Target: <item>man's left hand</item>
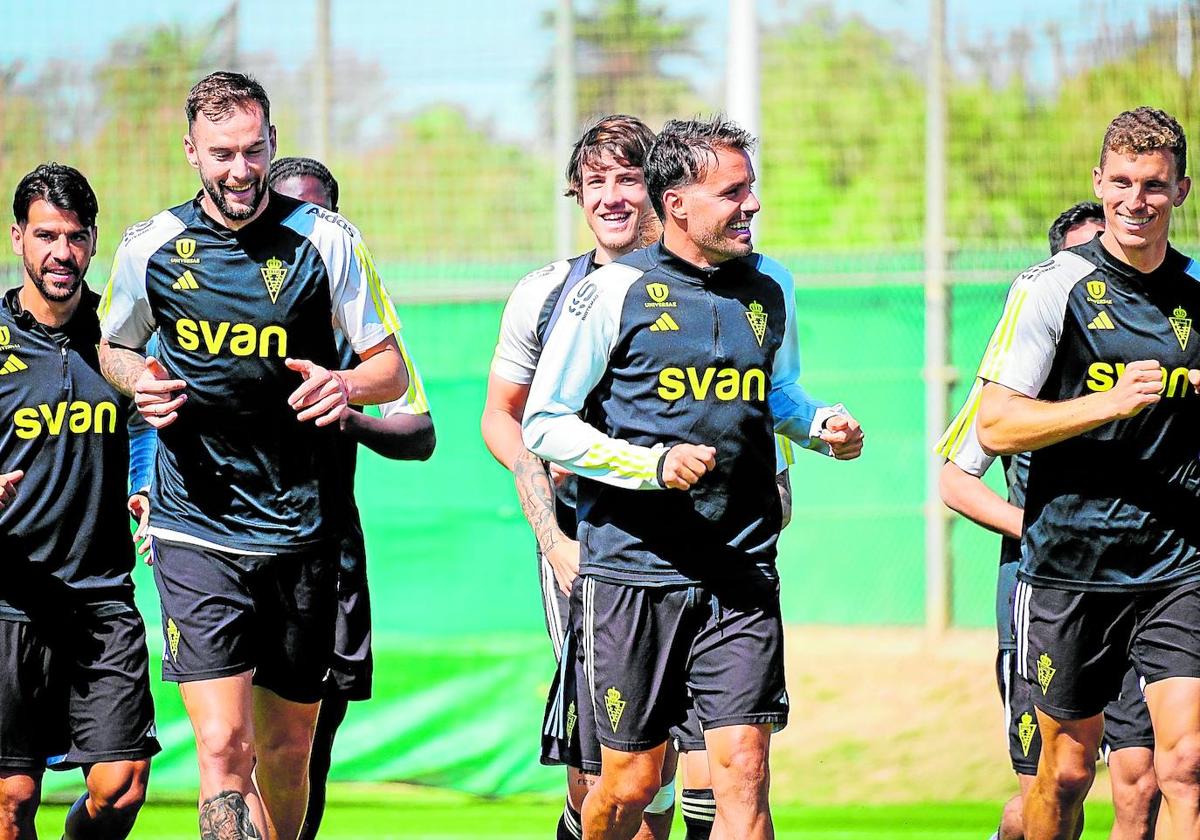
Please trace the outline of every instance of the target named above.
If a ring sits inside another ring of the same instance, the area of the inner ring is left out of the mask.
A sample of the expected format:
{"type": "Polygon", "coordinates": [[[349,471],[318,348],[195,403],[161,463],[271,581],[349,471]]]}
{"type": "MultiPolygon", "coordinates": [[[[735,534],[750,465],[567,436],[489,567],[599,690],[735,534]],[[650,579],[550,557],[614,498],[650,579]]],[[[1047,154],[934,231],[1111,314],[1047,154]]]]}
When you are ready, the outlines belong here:
{"type": "Polygon", "coordinates": [[[153,565],[153,556],[150,552],[152,547],[152,539],[148,534],[150,503],[147,495],[143,493],[138,493],[128,497],[127,508],[131,516],[138,524],[133,536],[138,556],[144,556],[147,565],[153,565]]]}
{"type": "Polygon", "coordinates": [[[839,460],[853,460],[861,455],[865,438],[860,426],[854,418],[847,414],[837,414],[830,417],[825,423],[819,435],[820,439],[828,445],[834,457],[839,460]]]}
{"type": "Polygon", "coordinates": [[[314,420],[317,426],[325,426],[339,421],[349,404],[349,389],[340,373],[326,369],[309,360],[285,359],[285,366],[301,374],[304,381],[288,398],[288,403],[297,413],[297,419],[304,421],[314,420]]]}

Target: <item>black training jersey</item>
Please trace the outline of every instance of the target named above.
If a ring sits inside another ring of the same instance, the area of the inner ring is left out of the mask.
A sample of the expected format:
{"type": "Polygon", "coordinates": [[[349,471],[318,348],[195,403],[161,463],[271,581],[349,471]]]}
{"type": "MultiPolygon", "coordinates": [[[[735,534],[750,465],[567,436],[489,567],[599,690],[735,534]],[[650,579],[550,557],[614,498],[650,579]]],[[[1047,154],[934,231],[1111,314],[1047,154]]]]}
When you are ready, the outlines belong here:
{"type": "Polygon", "coordinates": [[[128,401],[107,382],[100,372],[97,351],[99,328],[96,312],[99,297],[84,286],[79,306],[70,321],[59,329],[40,324],[21,306],[16,288],[6,292],[0,304],[0,472],[25,471],[15,498],[0,509],[0,618],[21,618],[40,607],[59,606],[73,598],[104,601],[128,599],[132,587],[130,576],[134,560],[126,510],[127,428],[128,401]]]}
{"type": "Polygon", "coordinates": [[[160,331],[160,359],[171,375],[187,381],[187,397],[176,422],[161,431],[152,492],[151,533],[163,538],[239,551],[276,553],[300,550],[339,531],[327,531],[328,519],[336,530],[345,509],[334,430],[298,421],[286,398],[303,380],[284,366],[285,358],[306,359],[327,368],[338,369],[333,327],[343,330],[358,353],[399,331],[398,321],[358,231],[339,215],[273,192],[261,217],[234,232],[204,214],[199,197],[127,229],[101,309],[104,337],[115,345],[141,349],[155,330],[160,331]]]}
{"type": "Polygon", "coordinates": [[[821,448],[812,435],[820,407],[797,384],[798,371],[790,277],[780,265],[756,254],[709,269],[698,268],[675,256],[659,243],[597,270],[573,290],[545,347],[530,389],[524,421],[524,442],[532,452],[593,480],[580,482],[578,512],[583,571],[629,584],[664,585],[773,573],[780,522],[773,426],[804,445],[821,448]],[[682,442],[715,446],[717,466],[688,493],[662,489],[661,460],[669,447],[682,442]]]}
{"type": "Polygon", "coordinates": [[[1163,367],[1162,400],[1129,419],[1114,422],[1031,454],[1020,575],[1023,580],[1075,590],[1137,590],[1200,579],[1200,458],[1196,430],[1200,425],[1200,402],[1188,382],[1188,369],[1200,368],[1200,339],[1193,329],[1193,316],[1200,313],[1200,270],[1185,256],[1170,248],[1162,265],[1152,273],[1142,274],[1109,254],[1098,239],[1061,253],[1023,273],[1014,284],[981,366],[980,377],[1042,400],[1061,401],[1112,389],[1128,362],[1157,359],[1163,367]]]}

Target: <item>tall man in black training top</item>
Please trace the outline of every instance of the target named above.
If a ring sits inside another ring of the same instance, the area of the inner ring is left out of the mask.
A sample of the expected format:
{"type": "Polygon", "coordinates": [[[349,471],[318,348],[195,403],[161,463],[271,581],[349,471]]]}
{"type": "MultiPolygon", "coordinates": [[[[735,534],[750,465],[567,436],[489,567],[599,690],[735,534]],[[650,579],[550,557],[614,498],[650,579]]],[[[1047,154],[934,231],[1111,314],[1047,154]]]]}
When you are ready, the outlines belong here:
{"type": "MultiPolygon", "coordinates": [[[[348,702],[367,700],[371,696],[373,673],[371,610],[367,577],[365,540],[353,490],[359,442],[383,457],[400,460],[427,460],[435,448],[435,430],[423,384],[400,335],[395,335],[406,365],[409,386],[402,398],[381,405],[379,418],[354,409],[345,412],[340,419],[342,454],[346,467],[347,509],[340,546],[340,561],[337,578],[338,606],[333,666],[326,685],[316,726],[310,765],[310,787],[307,811],[300,835],[301,840],[316,840],[325,810],[327,781],[335,735],[347,713],[348,702]]],[[[270,170],[269,185],[274,191],[339,213],[339,186],[331,171],[320,162],[310,158],[292,157],[274,161],[270,170]]],[[[340,331],[335,334],[340,367],[349,368],[357,362],[352,348],[340,331]]]]}
{"type": "Polygon", "coordinates": [[[312,734],[333,649],[338,551],[346,499],[334,429],[349,404],[375,404],[400,397],[408,380],[395,338],[398,322],[359,232],[340,215],[270,192],[265,181],[276,144],[266,93],[256,81],[237,73],[217,72],[197,82],[187,98],[184,149],[203,186],[195,199],[130,227],[118,251],[102,308],[101,362],[110,381],[134,397],[139,410],[159,432],[149,531],[155,540],[155,577],[161,598],[165,639],[164,678],[178,682],[196,737],[200,774],[201,837],[275,837],[296,840],[304,818],[312,734]],[[333,327],[344,333],[363,362],[352,369],[338,369],[333,327]],[[161,359],[143,358],[137,350],[158,330],[161,359]]]}
{"type": "Polygon", "coordinates": [[[25,176],[15,190],[11,243],[24,265],[22,284],[0,297],[0,669],[0,838],[32,838],[44,767],[83,769],[89,791],[70,808],[63,833],[68,840],[126,838],[144,798],[151,756],[160,750],[155,735],[144,624],[133,602],[133,549],[125,513],[129,402],[102,377],[96,347],[99,339],[98,298],[83,282],[97,243],[97,200],[84,175],[71,167],[47,163],[25,176]]]}
{"type": "Polygon", "coordinates": [[[602,746],[602,777],[584,803],[583,838],[629,838],[656,791],[669,729],[685,717],[690,693],[705,736],[717,809],[713,838],[756,840],[773,837],[768,804],[768,751],[771,732],[788,719],[775,554],[781,521],[772,427],[807,447],[831,446],[838,457],[856,458],[862,447],[862,433],[853,419],[833,408],[817,408],[796,386],[798,362],[785,336],[794,305],[787,300],[781,265],[753,252],[749,223],[761,206],[752,191],[753,173],[747,150],[753,141],[743,130],[720,119],[668,122],[645,162],[647,188],[664,228],[664,240],[599,269],[571,293],[532,382],[523,424],[528,450],[593,480],[579,483],[581,576],[571,595],[583,618],[580,639],[602,746]]]}
{"type": "Polygon", "coordinates": [[[1171,212],[1187,198],[1186,143],[1182,127],[1165,112],[1145,107],[1119,114],[1108,126],[1092,180],[1105,213],[1105,230],[1096,240],[1065,250],[1018,277],[982,363],[977,429],[983,449],[1002,455],[1031,451],[1015,612],[1018,665],[1032,689],[1043,745],[1037,776],[1024,803],[1024,835],[1031,840],[1073,837],[1094,773],[1106,701],[1117,694],[1130,660],[1143,680],[1155,738],[1155,767],[1173,840],[1200,839],[1200,522],[1196,515],[1200,483],[1197,436],[1200,425],[1200,338],[1192,327],[1200,306],[1200,269],[1168,243],[1171,212]]]}

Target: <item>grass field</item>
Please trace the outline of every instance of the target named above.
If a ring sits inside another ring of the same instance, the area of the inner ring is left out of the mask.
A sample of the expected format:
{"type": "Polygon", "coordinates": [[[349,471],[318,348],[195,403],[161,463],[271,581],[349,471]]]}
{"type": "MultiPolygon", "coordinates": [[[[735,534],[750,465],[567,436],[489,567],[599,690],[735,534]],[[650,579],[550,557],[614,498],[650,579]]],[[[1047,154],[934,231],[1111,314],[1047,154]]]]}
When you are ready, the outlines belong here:
{"type": "MultiPolygon", "coordinates": [[[[551,837],[559,800],[521,798],[490,800],[398,787],[393,795],[376,785],[367,796],[345,787],[336,788],[320,836],[324,840],[422,840],[485,840],[493,837],[508,840],[547,840],[551,837]]],[[[776,806],[775,823],[778,840],[916,840],[986,840],[994,830],[1001,803],[940,803],[860,806],[776,806]]],[[[194,840],[197,835],[195,806],[189,802],[150,803],[142,813],[132,837],[148,840],[194,840]]],[[[1108,836],[1112,809],[1099,802],[1089,806],[1084,840],[1102,840],[1108,836]]],[[[45,806],[38,819],[40,837],[59,837],[65,805],[45,806]]],[[[684,830],[678,819],[672,837],[682,838],[684,830]]]]}

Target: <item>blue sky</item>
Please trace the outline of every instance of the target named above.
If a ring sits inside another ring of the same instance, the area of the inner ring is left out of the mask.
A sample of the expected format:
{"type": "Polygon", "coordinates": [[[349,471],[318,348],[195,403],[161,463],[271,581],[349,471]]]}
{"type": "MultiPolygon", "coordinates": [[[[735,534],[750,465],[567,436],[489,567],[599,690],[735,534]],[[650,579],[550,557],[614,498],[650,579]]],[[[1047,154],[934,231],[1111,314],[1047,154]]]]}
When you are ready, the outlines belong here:
{"type": "MultiPolygon", "coordinates": [[[[502,135],[517,138],[537,124],[537,102],[530,92],[551,48],[551,34],[540,24],[544,14],[555,6],[554,0],[442,0],[434,5],[400,0],[332,0],[334,50],[348,50],[383,64],[389,80],[389,105],[403,112],[434,102],[450,101],[465,105],[474,115],[491,121],[502,135]]],[[[214,19],[223,2],[197,3],[192,0],[128,0],[99,4],[92,0],[57,0],[51,13],[36,3],[8,4],[0,45],[0,67],[20,60],[27,78],[57,55],[87,62],[102,58],[113,38],[134,27],[170,23],[193,27],[214,19]]],[[[1168,0],[1126,5],[1112,0],[1065,0],[1051,4],[1041,0],[946,0],[949,38],[979,38],[992,31],[1002,43],[1006,32],[1016,25],[1058,23],[1069,33],[1072,25],[1102,16],[1118,26],[1151,7],[1174,7],[1168,0]]],[[[286,67],[310,60],[315,36],[313,0],[242,0],[239,7],[238,44],[246,54],[273,52],[286,67]]],[[[670,69],[691,75],[708,98],[719,104],[724,55],[725,0],[661,0],[672,13],[702,17],[696,38],[705,56],[670,69]]],[[[837,0],[838,10],[862,14],[881,28],[920,36],[926,29],[928,0],[837,0]]],[[[800,14],[810,4],[786,0],[758,0],[760,15],[767,25],[800,14]]],[[[576,0],[576,8],[588,10],[595,0],[576,0]]]]}

